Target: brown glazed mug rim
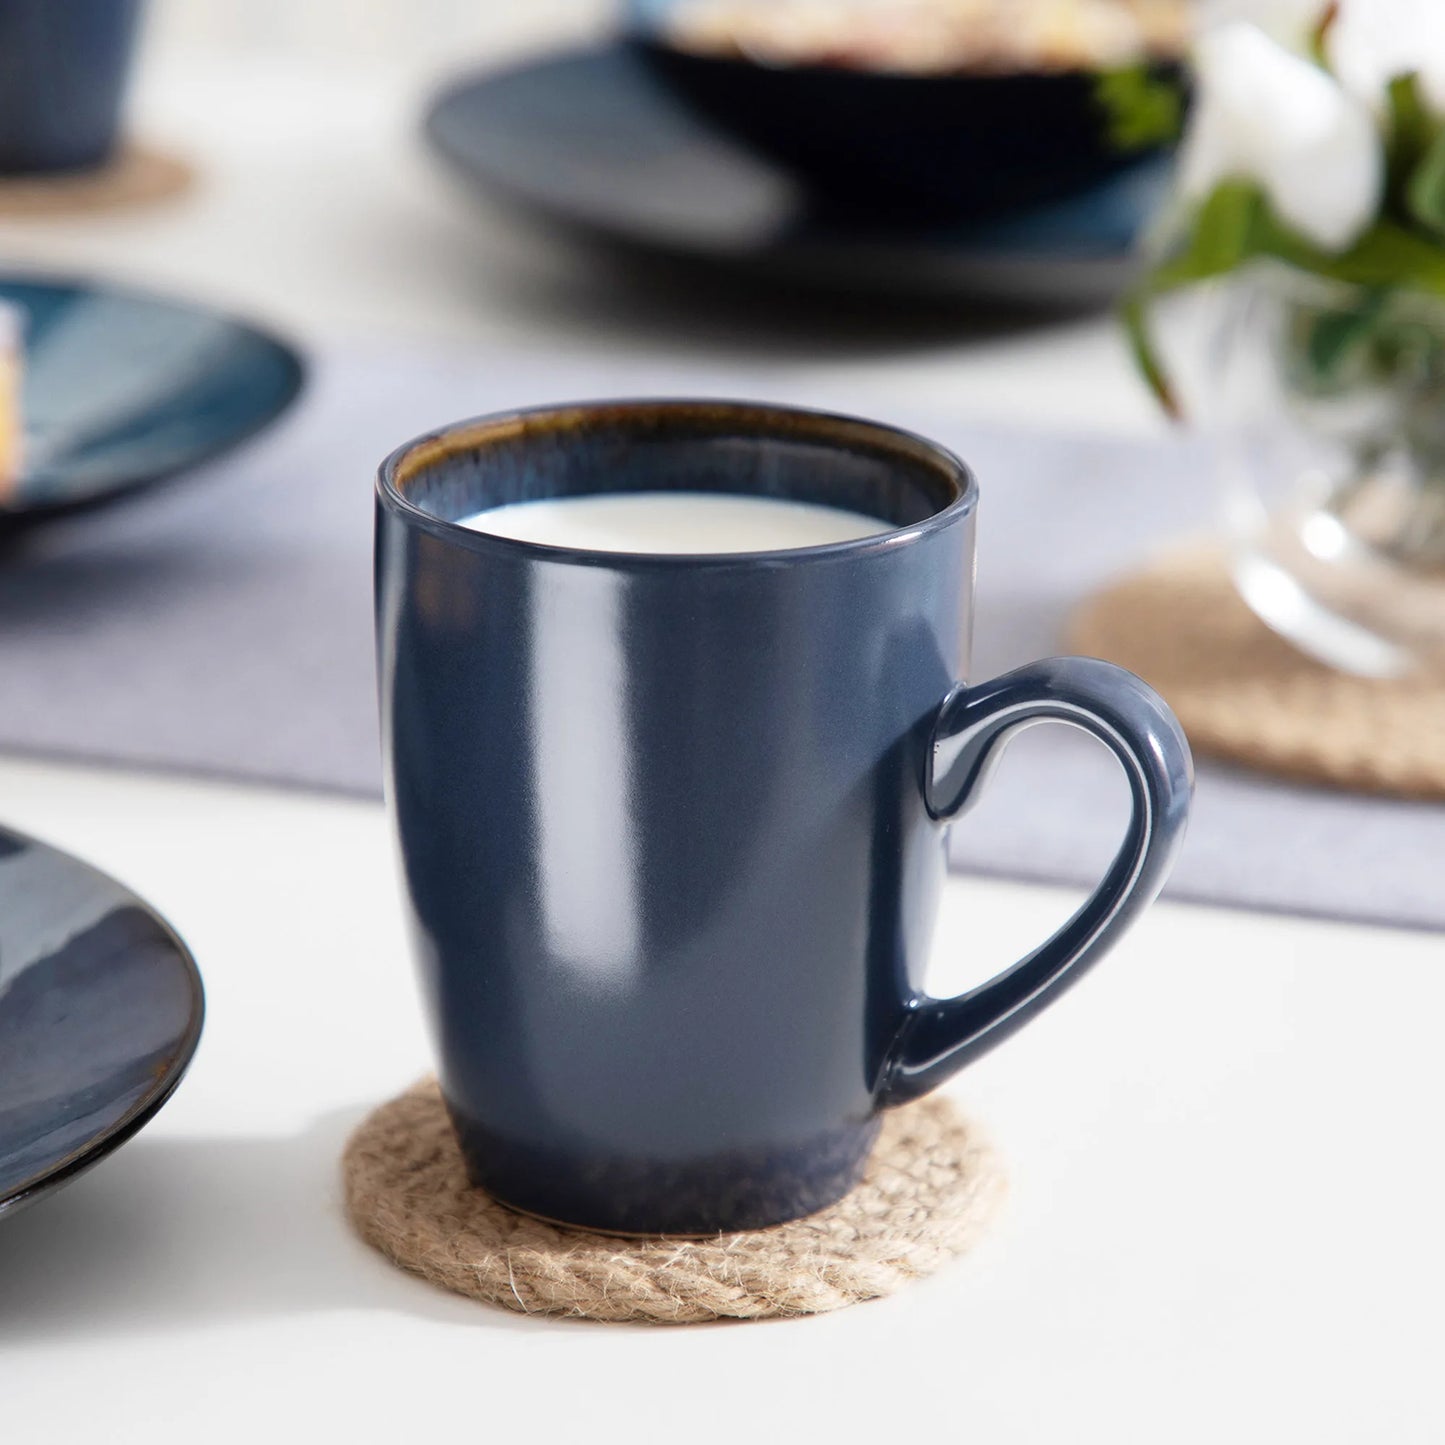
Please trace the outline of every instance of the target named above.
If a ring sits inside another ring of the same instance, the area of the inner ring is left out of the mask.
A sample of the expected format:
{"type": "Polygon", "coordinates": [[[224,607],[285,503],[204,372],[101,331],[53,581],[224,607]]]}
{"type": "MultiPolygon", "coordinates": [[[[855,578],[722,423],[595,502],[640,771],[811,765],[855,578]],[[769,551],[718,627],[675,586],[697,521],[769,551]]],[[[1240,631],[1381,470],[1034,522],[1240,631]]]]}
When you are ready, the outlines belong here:
{"type": "Polygon", "coordinates": [[[702,398],[643,398],[546,404],[484,414],[428,431],[399,446],[381,462],[376,481],[377,500],[405,521],[445,541],[478,552],[504,551],[541,560],[578,565],[635,568],[732,567],[859,558],[918,542],[972,514],[978,502],[978,484],[972,469],[950,449],[904,427],[828,410],[749,401],[702,398]],[[930,470],[953,495],[923,519],[860,538],[805,547],[743,552],[645,553],[576,548],[499,536],[466,527],[418,504],[408,494],[408,484],[418,475],[464,452],[523,438],[554,436],[605,425],[656,429],[669,423],[714,426],[718,433],[783,437],[789,430],[840,449],[856,443],[919,470],[930,470]]]}

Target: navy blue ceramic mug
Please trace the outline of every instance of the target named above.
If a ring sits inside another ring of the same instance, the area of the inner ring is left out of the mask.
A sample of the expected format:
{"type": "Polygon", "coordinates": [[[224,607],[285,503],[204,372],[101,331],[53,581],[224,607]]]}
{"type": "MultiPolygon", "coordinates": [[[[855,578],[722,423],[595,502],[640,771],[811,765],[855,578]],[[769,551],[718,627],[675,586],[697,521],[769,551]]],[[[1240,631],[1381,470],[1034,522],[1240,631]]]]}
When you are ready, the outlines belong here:
{"type": "Polygon", "coordinates": [[[385,764],[415,952],[437,1047],[441,1085],[473,1180],[507,1204],[553,1220],[610,1231],[695,1234],[773,1224],[834,1203],[858,1180],[884,1110],[921,1096],[1018,1029],[1082,975],[1158,892],[1181,837],[1193,782],[1187,742],[1162,700],[1133,675],[1094,659],[1056,658],[981,684],[967,684],[977,489],[966,465],[941,447],[886,426],[805,411],[713,402],[639,402],[552,408],[470,421],[407,444],[382,464],[377,493],[376,601],[385,764]],[[921,986],[945,863],[944,826],[967,808],[1005,739],[1043,719],[1084,728],[1116,754],[1133,795],[1130,832],[1098,891],[1055,936],[1003,974],[960,998],[930,998],[921,986]],[[458,518],[521,500],[666,489],[760,495],[848,508],[886,522],[882,535],[787,552],[675,556],[578,550],[495,536],[458,526],[458,518]]]}
{"type": "Polygon", "coordinates": [[[115,147],[122,102],[136,40],[141,0],[0,0],[0,173],[46,172],[91,168],[105,163],[115,147]]]}

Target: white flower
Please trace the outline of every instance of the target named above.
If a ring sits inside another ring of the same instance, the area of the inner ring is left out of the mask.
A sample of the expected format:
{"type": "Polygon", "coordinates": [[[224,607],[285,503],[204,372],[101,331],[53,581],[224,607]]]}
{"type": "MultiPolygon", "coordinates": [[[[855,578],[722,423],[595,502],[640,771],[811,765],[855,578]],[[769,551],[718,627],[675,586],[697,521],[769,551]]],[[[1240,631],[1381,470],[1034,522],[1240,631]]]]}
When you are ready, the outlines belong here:
{"type": "Polygon", "coordinates": [[[1373,221],[1380,205],[1384,178],[1383,147],[1373,110],[1309,60],[1286,49],[1252,24],[1234,21],[1204,35],[1197,46],[1195,70],[1197,93],[1190,130],[1181,159],[1181,187],[1186,198],[1201,199],[1226,179],[1251,180],[1261,187],[1279,218],[1306,239],[1331,253],[1346,250],[1373,221]]]}
{"type": "Polygon", "coordinates": [[[1445,113],[1445,19],[1440,0],[1345,0],[1328,38],[1328,62],[1347,89],[1372,106],[1381,106],[1389,81],[1403,74],[1417,72],[1428,104],[1445,113]]]}

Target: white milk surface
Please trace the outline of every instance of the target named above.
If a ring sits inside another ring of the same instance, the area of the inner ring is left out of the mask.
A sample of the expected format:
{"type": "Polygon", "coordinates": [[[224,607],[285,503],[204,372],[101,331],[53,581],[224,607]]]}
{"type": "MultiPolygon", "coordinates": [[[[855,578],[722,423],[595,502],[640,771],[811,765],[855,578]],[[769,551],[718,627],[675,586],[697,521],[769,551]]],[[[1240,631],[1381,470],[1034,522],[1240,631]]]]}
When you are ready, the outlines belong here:
{"type": "Polygon", "coordinates": [[[516,503],[476,513],[460,521],[460,525],[502,537],[548,545],[594,551],[664,554],[717,554],[797,549],[856,539],[893,530],[891,523],[857,512],[810,503],[764,497],[681,491],[662,491],[575,496],[516,503]]]}

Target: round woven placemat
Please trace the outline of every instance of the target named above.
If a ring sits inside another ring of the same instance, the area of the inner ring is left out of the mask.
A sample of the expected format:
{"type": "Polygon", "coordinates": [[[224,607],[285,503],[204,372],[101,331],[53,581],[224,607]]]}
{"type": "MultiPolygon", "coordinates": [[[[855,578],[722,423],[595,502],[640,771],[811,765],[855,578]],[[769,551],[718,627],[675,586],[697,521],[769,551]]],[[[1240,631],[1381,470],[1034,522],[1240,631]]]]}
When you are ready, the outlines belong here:
{"type": "Polygon", "coordinates": [[[514,1310],[617,1322],[686,1323],[820,1313],[888,1294],[966,1251],[984,1229],[1003,1194],[1003,1175],[996,1156],[947,1100],[935,1097],[888,1114],[862,1183],[840,1203],[807,1218],[771,1228],[700,1239],[627,1239],[567,1229],[513,1212],[470,1184],[437,1085],[427,1080],[371,1113],[348,1142],[343,1161],[346,1212],[361,1237],[397,1264],[457,1293],[514,1310]]]}
{"type": "Polygon", "coordinates": [[[1337,672],[1299,653],[1259,621],[1236,593],[1223,557],[1214,549],[1195,548],[1164,557],[1146,570],[1114,584],[1085,602],[1072,618],[1066,641],[1070,649],[1114,661],[1148,680],[1173,707],[1196,751],[1295,779],[1423,799],[1445,799],[1445,679],[1427,676],[1385,683],[1337,672]]]}
{"type": "Polygon", "coordinates": [[[186,192],[195,180],[192,166],[176,157],[135,143],[125,146],[110,164],[92,171],[0,176],[0,219],[29,218],[60,218],[156,203],[186,192]]]}

